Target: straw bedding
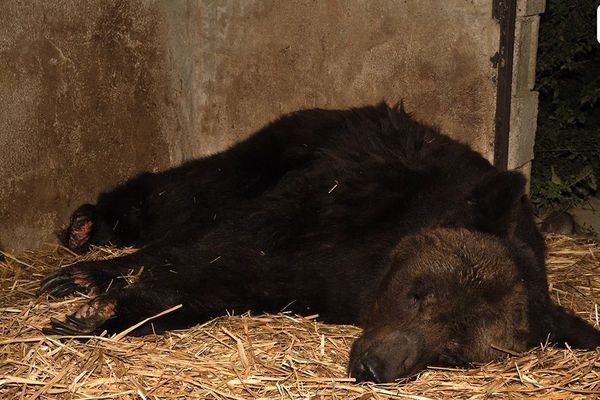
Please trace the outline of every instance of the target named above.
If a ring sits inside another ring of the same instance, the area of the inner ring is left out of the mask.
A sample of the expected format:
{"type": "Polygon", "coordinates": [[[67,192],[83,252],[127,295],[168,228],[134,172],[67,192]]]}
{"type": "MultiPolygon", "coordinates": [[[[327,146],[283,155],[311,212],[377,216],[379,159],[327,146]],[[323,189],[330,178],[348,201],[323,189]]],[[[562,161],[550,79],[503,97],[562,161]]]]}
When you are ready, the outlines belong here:
{"type": "MultiPolygon", "coordinates": [[[[361,331],[356,327],[327,325],[317,322],[314,316],[304,318],[287,314],[255,316],[244,315],[224,317],[193,328],[158,336],[109,338],[99,337],[84,341],[69,339],[59,340],[41,335],[40,329],[51,317],[60,318],[86,299],[81,295],[58,300],[35,295],[39,278],[48,271],[83,258],[112,257],[128,250],[98,248],[84,257],[78,257],[59,247],[49,247],[44,250],[14,255],[8,253],[0,264],[0,399],[195,399],[380,399],[395,398],[428,399],[524,398],[555,399],[600,398],[600,349],[591,352],[541,347],[530,352],[466,370],[428,369],[412,380],[386,385],[356,385],[346,374],[349,346],[361,331]]],[[[552,293],[556,301],[571,308],[598,327],[600,309],[600,244],[580,242],[563,236],[547,237],[549,251],[548,268],[552,293]]]]}

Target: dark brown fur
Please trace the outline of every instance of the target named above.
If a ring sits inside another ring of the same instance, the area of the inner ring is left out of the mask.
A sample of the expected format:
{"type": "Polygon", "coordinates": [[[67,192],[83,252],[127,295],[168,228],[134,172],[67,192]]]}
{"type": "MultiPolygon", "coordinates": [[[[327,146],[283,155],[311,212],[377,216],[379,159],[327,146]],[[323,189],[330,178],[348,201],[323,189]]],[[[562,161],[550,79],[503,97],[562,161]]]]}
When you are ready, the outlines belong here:
{"type": "MultiPolygon", "coordinates": [[[[590,349],[600,344],[600,332],[550,301],[544,265],[544,241],[535,226],[524,190],[525,178],[516,172],[499,172],[475,151],[410,118],[402,109],[382,105],[342,111],[306,110],[285,116],[225,152],[190,162],[165,172],[139,175],[112,191],[100,195],[95,205],[84,205],[75,212],[62,240],[74,250],[85,251],[90,244],[136,245],[142,247],[137,253],[110,260],[76,263],[42,279],[41,291],[59,297],[79,290],[102,294],[64,321],[53,320],[46,333],[73,334],[119,331],[178,303],[182,309],[153,322],[155,331],[185,327],[231,311],[277,312],[284,307],[298,313],[319,313],[323,320],[335,323],[357,323],[365,329],[352,348],[349,372],[359,380],[388,381],[413,374],[429,365],[460,365],[491,360],[503,354],[494,347],[520,351],[547,341],[590,349]],[[132,285],[119,277],[132,272],[139,275],[132,285]]],[[[147,334],[151,329],[145,325],[134,333],[147,334]]]]}

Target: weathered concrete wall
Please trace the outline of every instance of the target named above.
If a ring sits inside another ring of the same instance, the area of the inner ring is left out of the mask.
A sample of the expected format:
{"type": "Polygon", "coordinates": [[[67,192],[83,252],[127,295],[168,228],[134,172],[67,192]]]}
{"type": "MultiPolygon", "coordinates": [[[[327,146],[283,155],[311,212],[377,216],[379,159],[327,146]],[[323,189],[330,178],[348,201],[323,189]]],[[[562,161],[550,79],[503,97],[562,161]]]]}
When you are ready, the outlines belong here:
{"type": "Polygon", "coordinates": [[[519,169],[528,176],[530,174],[537,123],[538,101],[538,92],[534,90],[537,53],[537,49],[540,14],[545,11],[545,0],[517,0],[517,13],[515,31],[515,40],[513,72],[509,148],[508,161],[508,169],[519,169]]]}
{"type": "Polygon", "coordinates": [[[348,107],[384,100],[394,102],[402,99],[418,118],[437,125],[455,137],[467,141],[490,158],[493,152],[496,71],[490,60],[498,48],[499,28],[491,16],[491,0],[418,1],[377,0],[337,1],[233,1],[67,0],[0,2],[0,181],[0,242],[7,248],[26,248],[53,241],[52,232],[65,223],[71,210],[82,201],[93,201],[99,191],[108,189],[138,171],[163,169],[184,160],[224,149],[284,112],[309,107],[348,107]]]}
{"type": "Polygon", "coordinates": [[[176,128],[170,109],[170,77],[162,40],[161,19],[155,4],[137,1],[118,2],[63,0],[52,2],[0,2],[0,104],[0,181],[0,242],[7,248],[34,247],[44,241],[53,241],[52,232],[67,220],[68,210],[83,201],[93,200],[97,191],[112,186],[138,170],[166,168],[170,162],[168,147],[170,136],[176,128]]]}
{"type": "MultiPolygon", "coordinates": [[[[171,22],[188,44],[173,53],[174,66],[185,74],[189,84],[184,90],[188,126],[201,132],[193,153],[207,154],[222,149],[266,123],[278,114],[306,107],[347,107],[376,102],[385,99],[393,103],[403,98],[408,108],[418,117],[440,126],[455,136],[470,142],[489,157],[493,147],[493,124],[495,100],[495,70],[489,60],[497,50],[500,30],[491,16],[491,2],[454,0],[447,2],[364,0],[351,2],[341,1],[242,1],[200,2],[179,13],[186,16],[192,23],[182,26],[179,18],[171,18],[171,22]]],[[[178,39],[171,49],[181,45],[178,39]]]]}

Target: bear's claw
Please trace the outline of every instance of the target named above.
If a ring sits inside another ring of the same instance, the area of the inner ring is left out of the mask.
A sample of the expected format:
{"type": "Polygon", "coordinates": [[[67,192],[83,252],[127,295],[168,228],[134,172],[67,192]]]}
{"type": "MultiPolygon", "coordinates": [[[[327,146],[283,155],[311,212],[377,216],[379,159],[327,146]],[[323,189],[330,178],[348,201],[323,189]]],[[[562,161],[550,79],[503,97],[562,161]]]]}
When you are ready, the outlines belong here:
{"type": "Polygon", "coordinates": [[[42,332],[47,335],[65,335],[69,336],[88,335],[97,333],[102,325],[110,318],[114,316],[115,312],[114,304],[102,297],[98,297],[90,302],[85,304],[77,310],[74,314],[65,316],[65,320],[61,321],[52,317],[49,326],[42,328],[42,332]]]}
{"type": "Polygon", "coordinates": [[[69,226],[63,233],[63,244],[73,251],[82,253],[88,249],[90,236],[94,227],[95,215],[96,214],[95,207],[89,204],[84,204],[77,209],[72,215],[69,226]]]}
{"type": "Polygon", "coordinates": [[[54,272],[43,277],[40,283],[40,287],[38,290],[38,294],[47,293],[54,297],[62,297],[75,292],[88,293],[90,290],[90,286],[84,277],[78,275],[82,274],[74,272],[72,267],[64,267],[54,272]]]}

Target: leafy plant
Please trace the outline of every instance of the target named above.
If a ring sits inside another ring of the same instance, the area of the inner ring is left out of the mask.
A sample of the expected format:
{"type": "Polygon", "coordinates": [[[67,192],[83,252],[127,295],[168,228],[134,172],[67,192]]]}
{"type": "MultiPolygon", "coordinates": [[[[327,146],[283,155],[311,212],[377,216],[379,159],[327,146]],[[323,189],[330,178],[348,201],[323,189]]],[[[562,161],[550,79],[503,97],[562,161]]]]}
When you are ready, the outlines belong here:
{"type": "Polygon", "coordinates": [[[541,18],[538,51],[537,76],[537,88],[540,94],[540,99],[534,161],[532,166],[531,191],[533,204],[538,208],[567,207],[580,203],[589,195],[597,191],[597,183],[600,178],[600,45],[596,40],[595,28],[597,0],[582,0],[575,2],[560,0],[547,0],[546,11],[541,18]]]}

